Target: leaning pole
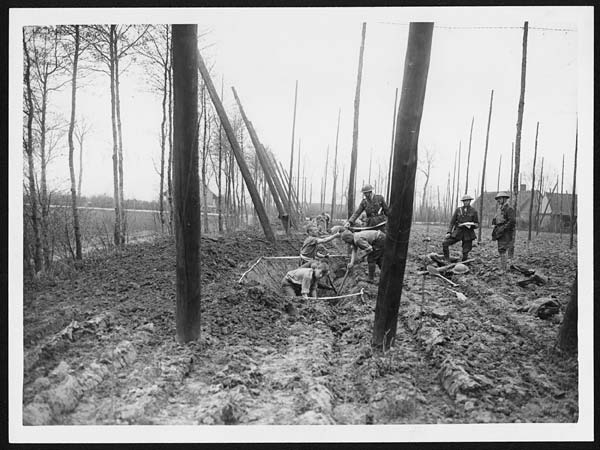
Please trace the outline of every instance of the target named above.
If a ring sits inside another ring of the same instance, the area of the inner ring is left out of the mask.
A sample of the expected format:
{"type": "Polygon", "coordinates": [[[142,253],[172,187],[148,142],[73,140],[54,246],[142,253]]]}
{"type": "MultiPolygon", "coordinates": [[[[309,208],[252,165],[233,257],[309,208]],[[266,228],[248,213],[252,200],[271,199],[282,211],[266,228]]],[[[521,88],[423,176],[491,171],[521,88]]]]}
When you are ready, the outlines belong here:
{"type": "Polygon", "coordinates": [[[275,242],[275,236],[269,222],[267,214],[249,169],[243,156],[243,154],[232,127],[221,101],[213,84],[207,68],[198,50],[198,66],[203,79],[227,137],[243,177],[247,188],[258,216],[266,238],[271,242],[275,242]]]}

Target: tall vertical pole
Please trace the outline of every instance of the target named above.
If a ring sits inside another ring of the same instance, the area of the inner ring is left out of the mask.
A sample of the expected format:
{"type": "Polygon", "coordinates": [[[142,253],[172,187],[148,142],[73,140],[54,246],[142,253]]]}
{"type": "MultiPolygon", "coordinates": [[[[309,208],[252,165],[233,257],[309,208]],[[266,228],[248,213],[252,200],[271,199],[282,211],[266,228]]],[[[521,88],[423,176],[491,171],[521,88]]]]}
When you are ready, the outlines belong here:
{"type": "Polygon", "coordinates": [[[301,163],[300,165],[301,144],[301,140],[299,137],[298,142],[297,163],[297,169],[296,167],[297,172],[296,179],[296,193],[298,197],[300,207],[301,209],[302,201],[300,186],[300,169],[301,163]]]}
{"type": "Polygon", "coordinates": [[[497,191],[499,191],[500,187],[500,179],[502,163],[502,155],[500,155],[499,160],[498,172],[497,187],[497,191]]]}
{"type": "Polygon", "coordinates": [[[455,207],[455,202],[454,204],[455,197],[456,177],[457,159],[457,155],[455,150],[454,157],[454,165],[453,169],[452,186],[450,194],[450,207],[449,211],[450,215],[452,215],[455,207]]]}
{"type": "Polygon", "coordinates": [[[326,196],[327,180],[328,163],[329,153],[329,145],[327,146],[326,157],[326,162],[324,170],[323,183],[321,197],[321,209],[323,212],[325,205],[326,196]]]}
{"type": "Polygon", "coordinates": [[[357,154],[358,140],[359,111],[361,82],[366,28],[366,23],[363,21],[362,28],[362,32],[358,69],[357,82],[354,103],[354,116],[353,135],[350,170],[347,200],[348,200],[348,210],[347,217],[349,218],[354,211],[355,207],[356,175],[357,154]]]}
{"type": "Polygon", "coordinates": [[[577,162],[578,140],[578,122],[576,122],[576,130],[575,149],[574,162],[573,183],[572,196],[571,207],[570,222],[571,226],[570,235],[570,241],[569,248],[572,249],[574,240],[575,218],[576,193],[576,172],[577,162]]]}
{"type": "Polygon", "coordinates": [[[332,221],[334,218],[334,212],[336,196],[337,171],[337,162],[338,142],[340,122],[341,107],[338,112],[338,116],[336,136],[334,156],[333,167],[332,166],[333,172],[333,184],[332,195],[331,212],[330,216],[332,221]]]}
{"type": "Polygon", "coordinates": [[[405,271],[413,210],[415,179],[418,157],[418,140],[427,80],[433,29],[433,23],[410,23],[409,34],[404,69],[393,162],[393,171],[390,212],[388,219],[388,230],[385,243],[375,313],[372,345],[377,349],[388,349],[395,339],[398,320],[398,313],[405,271]]]}
{"type": "Polygon", "coordinates": [[[532,222],[533,217],[532,216],[534,199],[535,187],[535,172],[537,152],[538,135],[539,127],[539,122],[537,122],[535,139],[534,152],[533,167],[532,172],[531,195],[530,203],[529,207],[528,228],[528,242],[532,241],[531,240],[532,222]]]}
{"type": "Polygon", "coordinates": [[[472,137],[474,121],[474,117],[473,115],[470,130],[469,145],[468,149],[467,164],[466,174],[465,191],[464,190],[465,196],[468,192],[468,183],[469,179],[470,163],[471,149],[472,141],[472,137]]]}
{"type": "Polygon", "coordinates": [[[560,238],[562,241],[563,223],[563,192],[564,182],[564,159],[565,155],[563,153],[562,163],[561,176],[561,180],[560,211],[560,217],[559,221],[560,233],[560,238]]]}
{"type": "MultiPolygon", "coordinates": [[[[297,102],[298,86],[298,80],[296,80],[295,88],[294,105],[293,115],[292,134],[291,144],[290,163],[289,175],[288,192],[288,211],[291,216],[292,208],[292,181],[293,167],[294,149],[295,135],[296,113],[297,102]]],[[[288,233],[289,235],[289,228],[288,233]]]]}
{"type": "Polygon", "coordinates": [[[390,198],[391,175],[392,173],[392,159],[394,151],[394,143],[396,122],[397,106],[398,88],[396,88],[395,93],[393,121],[391,144],[389,161],[387,181],[386,182],[386,197],[389,202],[390,198]]]}
{"type": "Polygon", "coordinates": [[[510,175],[510,179],[509,188],[511,196],[512,198],[513,188],[513,173],[514,153],[514,143],[515,142],[511,143],[511,158],[510,175]]]}
{"type": "MultiPolygon", "coordinates": [[[[527,42],[528,30],[528,22],[525,20],[524,25],[522,51],[521,80],[520,95],[518,107],[518,115],[516,128],[515,151],[514,166],[513,189],[513,206],[516,214],[518,214],[519,177],[521,146],[521,135],[523,119],[526,77],[527,42]]],[[[516,229],[515,231],[515,238],[516,236],[516,229]]]]}
{"type": "MultiPolygon", "coordinates": [[[[488,148],[489,138],[489,134],[492,114],[493,96],[494,92],[492,89],[491,93],[489,110],[485,147],[483,166],[481,178],[481,189],[480,200],[479,217],[480,223],[483,223],[483,199],[485,191],[485,177],[486,167],[488,148]]],[[[480,225],[478,235],[478,242],[481,242],[482,227],[480,225]]]]}
{"type": "Polygon", "coordinates": [[[456,199],[455,203],[457,207],[459,205],[460,191],[460,183],[461,163],[461,142],[459,139],[458,160],[457,180],[456,183],[456,199]]]}
{"type": "Polygon", "coordinates": [[[198,339],[200,334],[200,228],[201,230],[198,155],[198,74],[197,25],[172,25],[173,53],[174,126],[173,180],[175,209],[176,269],[176,333],[178,342],[183,343],[198,339]]]}

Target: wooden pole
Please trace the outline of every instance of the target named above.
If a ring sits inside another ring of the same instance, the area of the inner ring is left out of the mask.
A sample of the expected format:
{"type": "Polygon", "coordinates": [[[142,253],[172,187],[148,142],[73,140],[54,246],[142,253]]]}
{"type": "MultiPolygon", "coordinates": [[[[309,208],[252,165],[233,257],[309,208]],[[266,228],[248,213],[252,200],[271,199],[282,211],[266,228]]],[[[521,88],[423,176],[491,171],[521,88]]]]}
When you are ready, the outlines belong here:
{"type": "MultiPolygon", "coordinates": [[[[528,22],[525,20],[524,25],[522,51],[521,80],[520,95],[518,107],[518,115],[516,128],[515,151],[514,166],[513,189],[513,206],[516,214],[519,215],[518,208],[519,182],[520,159],[521,149],[521,135],[523,119],[524,105],[526,74],[527,45],[528,27],[528,22]]],[[[516,238],[516,228],[515,230],[515,240],[516,238]]]]}
{"type": "Polygon", "coordinates": [[[497,191],[499,191],[500,187],[500,177],[501,173],[502,159],[502,155],[500,155],[499,160],[498,172],[497,187],[497,191]]]}
{"type": "Polygon", "coordinates": [[[535,219],[536,233],[537,234],[539,230],[539,215],[540,209],[544,186],[543,181],[544,158],[542,156],[541,165],[540,176],[538,194],[538,201],[536,207],[536,215],[535,219]]]}
{"type": "Polygon", "coordinates": [[[458,169],[457,173],[456,192],[456,199],[455,204],[458,208],[459,203],[460,193],[460,183],[461,163],[461,142],[459,139],[458,160],[458,169]]]}
{"type": "Polygon", "coordinates": [[[576,132],[575,147],[573,179],[572,199],[571,203],[570,226],[571,224],[570,237],[570,241],[569,248],[572,249],[574,240],[575,218],[576,193],[576,172],[577,162],[578,140],[578,124],[576,124],[576,132]]]}
{"type": "MultiPolygon", "coordinates": [[[[485,149],[484,156],[483,166],[481,178],[481,187],[480,202],[479,215],[480,223],[483,224],[483,199],[485,191],[485,177],[486,167],[488,148],[489,138],[489,134],[491,122],[492,112],[493,98],[494,90],[491,91],[488,121],[486,135],[485,149]]],[[[480,225],[478,235],[478,242],[481,242],[482,228],[480,225]]]]}
{"type": "Polygon", "coordinates": [[[468,151],[467,163],[466,176],[465,188],[464,195],[468,194],[469,170],[470,172],[470,159],[471,153],[472,137],[474,121],[474,117],[473,115],[470,130],[469,144],[468,151]]]}
{"type": "Polygon", "coordinates": [[[532,241],[531,240],[532,222],[532,216],[534,199],[535,185],[535,174],[537,151],[538,136],[539,126],[539,122],[537,122],[535,139],[534,152],[533,166],[532,173],[531,194],[531,198],[529,207],[528,226],[528,242],[532,241]]]}
{"type": "Polygon", "coordinates": [[[297,161],[296,172],[297,170],[296,181],[296,193],[298,197],[299,202],[299,209],[302,209],[301,199],[300,180],[300,164],[301,144],[301,140],[299,137],[298,142],[297,161]]]}
{"type": "Polygon", "coordinates": [[[564,182],[564,153],[563,155],[562,161],[561,180],[561,186],[560,207],[560,218],[559,222],[560,232],[560,238],[562,241],[563,223],[563,196],[564,190],[563,192],[564,182]]]}
{"type": "Polygon", "coordinates": [[[511,160],[510,173],[510,177],[509,188],[511,196],[512,198],[513,190],[513,173],[514,153],[514,143],[515,142],[511,143],[511,160]]]}
{"type": "Polygon", "coordinates": [[[338,112],[338,116],[336,136],[334,156],[333,167],[332,166],[333,174],[333,187],[332,192],[331,215],[330,213],[332,222],[334,218],[334,212],[336,196],[337,171],[337,162],[338,142],[340,121],[341,111],[341,107],[338,112]]]}
{"type": "Polygon", "coordinates": [[[245,124],[255,149],[257,158],[262,168],[264,179],[269,188],[283,226],[286,231],[288,226],[288,215],[284,208],[282,201],[278,194],[270,167],[267,160],[264,149],[251,122],[247,117],[237,93],[234,87],[232,86],[233,95],[238,105],[243,120],[245,124]]]}
{"type": "MultiPolygon", "coordinates": [[[[224,229],[223,228],[222,203],[222,161],[223,157],[222,146],[222,126],[219,121],[219,132],[218,137],[219,141],[218,148],[218,191],[217,207],[218,217],[218,229],[219,233],[223,233],[224,229]]],[[[222,77],[221,92],[221,100],[223,97],[224,77],[222,77]]]]}
{"type": "Polygon", "coordinates": [[[455,202],[454,204],[455,196],[456,179],[457,159],[457,155],[455,150],[454,157],[453,175],[452,180],[452,186],[450,194],[450,207],[449,211],[450,215],[452,215],[455,207],[455,202]]]}
{"type": "Polygon", "coordinates": [[[351,158],[347,199],[348,204],[347,218],[350,218],[355,209],[356,176],[356,172],[358,139],[359,111],[361,82],[363,63],[364,49],[366,30],[366,23],[363,21],[362,26],[361,47],[360,45],[357,80],[354,104],[354,118],[353,129],[351,158]]]}
{"type": "Polygon", "coordinates": [[[392,171],[392,159],[394,151],[394,145],[395,131],[397,110],[397,106],[398,88],[396,88],[395,93],[393,121],[391,144],[389,162],[387,179],[386,184],[386,197],[389,202],[390,198],[391,175],[392,171]]]}
{"type": "Polygon", "coordinates": [[[178,342],[183,343],[198,339],[200,335],[200,230],[201,226],[200,210],[198,151],[198,76],[197,25],[172,25],[173,51],[174,124],[173,185],[174,185],[176,258],[176,333],[178,342]]]}
{"type": "Polygon", "coordinates": [[[328,166],[329,150],[329,145],[327,146],[326,157],[326,162],[324,170],[324,175],[322,181],[321,203],[321,211],[324,211],[326,197],[327,179],[328,166]]]}
{"type": "Polygon", "coordinates": [[[265,237],[271,242],[275,242],[275,236],[269,222],[268,217],[255,184],[252,178],[241,149],[238,143],[233,129],[222,104],[215,89],[211,78],[207,68],[199,52],[198,53],[198,66],[207,88],[214,106],[219,116],[222,125],[248,190],[259,218],[265,237]]]}
{"type": "MultiPolygon", "coordinates": [[[[288,189],[288,210],[291,214],[292,208],[292,183],[293,165],[294,149],[295,135],[296,113],[297,104],[298,84],[298,80],[296,80],[295,88],[294,103],[293,117],[292,132],[291,146],[290,161],[289,178],[288,189]]],[[[289,229],[288,232],[289,235],[289,229]]]]}
{"type": "Polygon", "coordinates": [[[376,305],[372,345],[378,349],[388,349],[395,339],[398,319],[398,312],[403,285],[412,217],[415,187],[415,179],[418,157],[418,140],[429,65],[433,27],[433,23],[410,23],[409,32],[397,126],[393,163],[392,193],[387,235],[385,243],[383,261],[376,305]]]}

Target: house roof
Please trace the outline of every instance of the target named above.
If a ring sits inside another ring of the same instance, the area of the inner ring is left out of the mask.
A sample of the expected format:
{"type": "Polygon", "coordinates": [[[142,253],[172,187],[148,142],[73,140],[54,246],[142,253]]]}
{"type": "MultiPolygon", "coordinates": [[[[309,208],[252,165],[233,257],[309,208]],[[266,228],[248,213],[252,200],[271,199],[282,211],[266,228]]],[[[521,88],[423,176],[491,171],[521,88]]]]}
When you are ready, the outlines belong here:
{"type": "MultiPolygon", "coordinates": [[[[483,197],[483,217],[490,217],[496,214],[496,207],[497,203],[495,197],[498,191],[494,191],[490,192],[484,192],[483,197]]],[[[529,211],[529,207],[531,200],[531,190],[526,191],[519,191],[517,214],[518,216],[527,215],[529,211]]],[[[536,208],[539,200],[539,190],[534,190],[534,209],[536,208]]],[[[479,207],[480,197],[478,197],[472,202],[472,206],[479,212],[479,207]]]]}
{"type": "MultiPolygon", "coordinates": [[[[570,215],[573,196],[572,194],[565,194],[545,192],[550,203],[550,207],[553,214],[560,214],[561,206],[561,197],[562,199],[562,215],[570,215]]],[[[577,216],[577,194],[575,194],[575,216],[577,216]]]]}

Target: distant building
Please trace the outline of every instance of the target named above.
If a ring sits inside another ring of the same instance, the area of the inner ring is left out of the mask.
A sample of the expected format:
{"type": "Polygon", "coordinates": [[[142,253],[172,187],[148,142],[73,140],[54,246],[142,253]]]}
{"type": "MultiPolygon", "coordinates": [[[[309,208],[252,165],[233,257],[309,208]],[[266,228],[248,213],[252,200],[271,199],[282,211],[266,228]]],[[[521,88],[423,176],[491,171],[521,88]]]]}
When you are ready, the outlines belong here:
{"type": "MultiPolygon", "coordinates": [[[[560,202],[561,194],[546,192],[542,192],[534,189],[532,218],[535,222],[539,207],[539,213],[540,229],[547,230],[558,230],[561,222],[565,228],[570,226],[570,214],[572,197],[571,194],[562,194],[562,199],[563,209],[561,215],[560,206],[560,202]]],[[[527,228],[529,223],[529,212],[532,199],[532,191],[526,189],[526,184],[521,184],[519,193],[518,194],[517,223],[518,228],[527,228]]],[[[480,219],[481,224],[489,227],[498,209],[497,203],[495,199],[497,192],[484,192],[483,197],[483,213],[480,219]]],[[[473,201],[472,206],[476,208],[479,213],[480,205],[480,196],[473,201]]],[[[577,217],[577,208],[574,216],[577,217]]]]}

